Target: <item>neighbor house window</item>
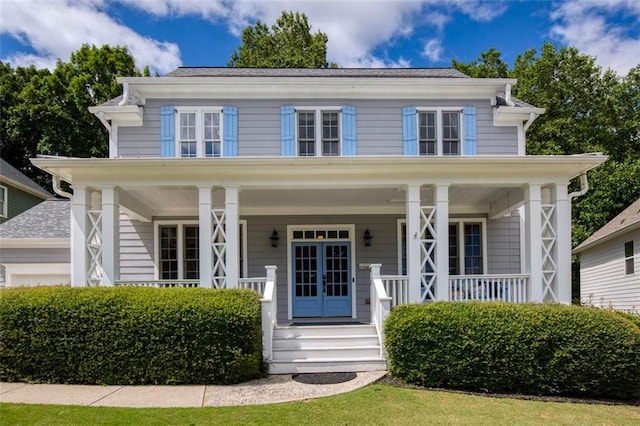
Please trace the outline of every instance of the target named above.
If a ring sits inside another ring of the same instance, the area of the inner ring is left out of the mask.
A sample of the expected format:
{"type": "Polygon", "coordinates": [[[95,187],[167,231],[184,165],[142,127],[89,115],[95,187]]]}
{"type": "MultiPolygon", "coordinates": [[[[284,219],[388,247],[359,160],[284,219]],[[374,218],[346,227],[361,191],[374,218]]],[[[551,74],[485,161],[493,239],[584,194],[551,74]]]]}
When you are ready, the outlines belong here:
{"type": "Polygon", "coordinates": [[[305,109],[297,110],[297,142],[298,156],[339,156],[341,151],[340,142],[340,113],[338,108],[334,109],[305,109]]]}
{"type": "MultiPolygon", "coordinates": [[[[486,241],[484,229],[485,225],[483,220],[457,219],[451,218],[448,229],[449,233],[448,243],[449,271],[449,275],[472,275],[483,274],[485,270],[485,254],[486,241]]],[[[398,229],[398,245],[399,272],[403,275],[407,275],[406,220],[400,219],[398,229]]]]}
{"type": "Polygon", "coordinates": [[[624,244],[625,268],[625,274],[630,275],[635,273],[634,258],[634,241],[632,240],[624,244]]]}
{"type": "Polygon", "coordinates": [[[8,191],[7,187],[3,186],[0,186],[0,217],[5,218],[9,217],[8,216],[8,191]]]}
{"type": "Polygon", "coordinates": [[[461,109],[448,110],[438,109],[418,108],[418,151],[419,155],[460,155],[462,150],[461,147],[461,109]]]}
{"type": "Polygon", "coordinates": [[[179,157],[220,157],[223,155],[222,150],[222,108],[176,108],[176,124],[177,150],[179,157]]]}
{"type": "MultiPolygon", "coordinates": [[[[199,227],[196,221],[191,221],[179,223],[167,223],[163,222],[158,224],[157,232],[158,248],[158,274],[160,280],[199,280],[199,227]]],[[[247,277],[247,221],[242,219],[239,223],[239,278],[247,277]]]]}

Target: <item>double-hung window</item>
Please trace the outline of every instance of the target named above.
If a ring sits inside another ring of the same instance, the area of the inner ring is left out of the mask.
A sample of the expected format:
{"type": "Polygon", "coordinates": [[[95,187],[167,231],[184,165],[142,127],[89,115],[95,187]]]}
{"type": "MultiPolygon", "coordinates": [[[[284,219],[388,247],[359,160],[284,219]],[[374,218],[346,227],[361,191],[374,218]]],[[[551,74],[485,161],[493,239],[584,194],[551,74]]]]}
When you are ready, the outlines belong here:
{"type": "Polygon", "coordinates": [[[176,126],[177,152],[180,157],[221,157],[223,148],[222,139],[223,134],[222,117],[222,108],[176,108],[176,126]]]}
{"type": "Polygon", "coordinates": [[[8,216],[8,191],[7,187],[3,186],[0,186],[0,217],[3,218],[7,218],[8,216]]]}
{"type": "Polygon", "coordinates": [[[635,273],[634,256],[634,241],[632,240],[624,243],[625,273],[627,275],[631,275],[635,273]]]}
{"type": "Polygon", "coordinates": [[[419,155],[460,155],[462,151],[461,109],[456,108],[448,109],[441,109],[417,108],[418,120],[417,119],[418,128],[418,151],[419,155]]]}
{"type": "Polygon", "coordinates": [[[341,152],[340,127],[340,108],[303,108],[296,111],[297,117],[297,152],[298,156],[339,156],[341,152]]]}

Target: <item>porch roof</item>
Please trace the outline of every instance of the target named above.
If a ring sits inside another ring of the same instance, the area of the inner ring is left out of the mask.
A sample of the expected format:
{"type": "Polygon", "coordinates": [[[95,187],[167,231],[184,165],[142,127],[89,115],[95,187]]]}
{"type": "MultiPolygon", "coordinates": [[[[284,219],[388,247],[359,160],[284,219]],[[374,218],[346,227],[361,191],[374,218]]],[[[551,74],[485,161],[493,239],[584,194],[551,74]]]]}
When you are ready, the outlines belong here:
{"type": "Polygon", "coordinates": [[[95,158],[40,157],[31,160],[35,166],[72,184],[97,186],[131,184],[143,186],[166,185],[238,185],[259,187],[274,186],[285,188],[315,187],[319,188],[373,186],[377,185],[429,184],[512,184],[567,182],[606,161],[607,157],[599,154],[586,154],[567,156],[413,156],[303,157],[245,157],[223,158],[121,158],[117,159],[95,158]]]}

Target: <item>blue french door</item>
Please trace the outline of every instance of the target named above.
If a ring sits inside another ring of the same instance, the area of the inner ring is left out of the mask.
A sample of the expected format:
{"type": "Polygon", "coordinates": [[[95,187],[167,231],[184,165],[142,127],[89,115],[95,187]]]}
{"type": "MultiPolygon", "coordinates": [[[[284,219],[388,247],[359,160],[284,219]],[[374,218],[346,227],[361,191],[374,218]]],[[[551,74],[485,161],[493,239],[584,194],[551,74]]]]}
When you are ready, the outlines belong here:
{"type": "Polygon", "coordinates": [[[320,317],[351,316],[351,269],[350,242],[302,242],[293,244],[293,263],[292,267],[293,287],[293,317],[320,317]]]}

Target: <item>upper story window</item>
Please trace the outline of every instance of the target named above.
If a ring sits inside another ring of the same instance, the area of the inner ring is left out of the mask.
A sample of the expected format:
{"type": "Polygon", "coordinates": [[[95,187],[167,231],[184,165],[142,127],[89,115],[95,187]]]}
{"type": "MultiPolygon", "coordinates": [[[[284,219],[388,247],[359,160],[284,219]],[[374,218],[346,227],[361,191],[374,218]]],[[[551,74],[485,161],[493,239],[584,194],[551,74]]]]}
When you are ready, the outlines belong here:
{"type": "Polygon", "coordinates": [[[298,156],[339,156],[341,152],[340,114],[339,108],[334,109],[302,109],[297,111],[297,150],[298,156]]]}
{"type": "Polygon", "coordinates": [[[631,275],[635,273],[634,256],[634,241],[632,240],[624,243],[624,247],[625,267],[625,275],[631,275]]]}
{"type": "Polygon", "coordinates": [[[193,109],[191,108],[176,108],[176,139],[178,156],[183,157],[221,157],[223,153],[222,134],[223,130],[222,121],[222,108],[193,109]]]}
{"type": "Polygon", "coordinates": [[[8,206],[8,191],[6,187],[2,186],[0,186],[0,217],[5,218],[9,215],[7,210],[8,206]]]}
{"type": "Polygon", "coordinates": [[[431,110],[426,110],[418,109],[418,151],[419,155],[461,155],[461,110],[443,110],[439,109],[431,110]]]}

